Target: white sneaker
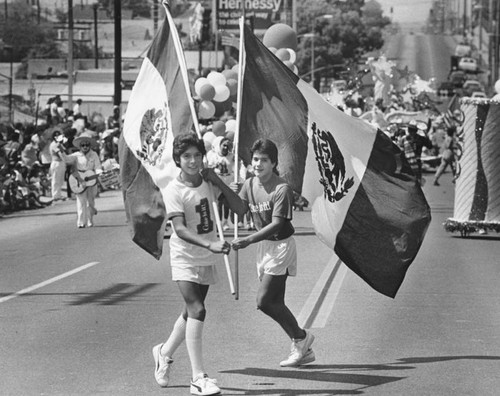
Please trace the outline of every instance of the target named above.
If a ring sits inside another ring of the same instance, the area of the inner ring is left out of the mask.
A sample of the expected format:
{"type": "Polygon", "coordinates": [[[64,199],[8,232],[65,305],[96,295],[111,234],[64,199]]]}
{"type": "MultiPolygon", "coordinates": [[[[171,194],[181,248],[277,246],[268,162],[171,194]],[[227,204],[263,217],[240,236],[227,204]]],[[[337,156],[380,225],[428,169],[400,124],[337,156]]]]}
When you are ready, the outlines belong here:
{"type": "Polygon", "coordinates": [[[293,340],[291,347],[291,352],[287,359],[280,362],[280,367],[294,367],[309,363],[314,361],[315,357],[314,353],[311,348],[311,346],[315,338],[314,335],[307,331],[306,332],[306,337],[301,340],[293,340]]]}
{"type": "Polygon", "coordinates": [[[155,378],[157,383],[162,387],[166,387],[168,386],[170,371],[172,366],[173,360],[167,357],[163,357],[161,354],[161,348],[163,344],[159,344],[154,347],[152,351],[155,362],[155,378]]]}
{"type": "Polygon", "coordinates": [[[214,379],[209,378],[207,374],[202,377],[198,377],[194,380],[191,381],[190,393],[194,395],[203,395],[201,396],[214,395],[218,394],[221,392],[220,388],[216,385],[217,381],[214,379]]]}

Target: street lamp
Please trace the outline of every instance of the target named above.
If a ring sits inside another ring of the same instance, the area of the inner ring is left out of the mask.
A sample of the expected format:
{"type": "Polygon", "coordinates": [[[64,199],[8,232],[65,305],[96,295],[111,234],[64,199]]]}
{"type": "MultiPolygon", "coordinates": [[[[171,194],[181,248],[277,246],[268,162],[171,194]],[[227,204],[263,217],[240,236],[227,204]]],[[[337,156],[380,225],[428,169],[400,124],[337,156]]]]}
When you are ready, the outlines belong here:
{"type": "Polygon", "coordinates": [[[329,14],[325,14],[325,15],[318,16],[313,18],[312,23],[311,29],[311,33],[304,34],[304,37],[310,37],[311,39],[311,84],[314,88],[315,82],[315,76],[314,72],[315,68],[315,42],[314,37],[315,39],[315,24],[316,20],[321,19],[329,19],[333,18],[333,15],[329,14]]]}

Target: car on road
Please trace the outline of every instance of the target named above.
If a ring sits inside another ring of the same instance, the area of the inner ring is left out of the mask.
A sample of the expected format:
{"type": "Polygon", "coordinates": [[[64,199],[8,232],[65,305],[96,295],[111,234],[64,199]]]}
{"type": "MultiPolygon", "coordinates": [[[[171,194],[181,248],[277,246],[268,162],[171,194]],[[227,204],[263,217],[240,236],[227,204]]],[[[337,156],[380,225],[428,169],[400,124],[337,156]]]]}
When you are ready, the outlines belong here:
{"type": "Polygon", "coordinates": [[[455,49],[455,56],[464,57],[470,56],[472,52],[472,49],[470,45],[461,43],[463,44],[458,44],[455,49]]]}
{"type": "Polygon", "coordinates": [[[459,60],[458,67],[461,70],[475,72],[479,69],[478,68],[477,60],[473,58],[468,57],[464,57],[459,60]]]}
{"type": "Polygon", "coordinates": [[[479,81],[475,80],[468,80],[466,81],[465,81],[462,88],[463,90],[463,96],[467,96],[471,97],[474,92],[483,92],[485,91],[483,86],[479,81]]]}
{"type": "Polygon", "coordinates": [[[446,97],[453,96],[455,92],[455,84],[451,81],[443,81],[439,86],[437,92],[439,97],[446,97]]]}
{"type": "Polygon", "coordinates": [[[485,92],[479,91],[474,91],[476,92],[472,92],[471,97],[474,98],[487,98],[487,94],[486,96],[485,92]]]}
{"type": "Polygon", "coordinates": [[[453,70],[449,75],[448,80],[452,82],[454,84],[455,88],[460,88],[464,85],[463,84],[467,79],[467,77],[464,71],[458,70],[453,70]]]}

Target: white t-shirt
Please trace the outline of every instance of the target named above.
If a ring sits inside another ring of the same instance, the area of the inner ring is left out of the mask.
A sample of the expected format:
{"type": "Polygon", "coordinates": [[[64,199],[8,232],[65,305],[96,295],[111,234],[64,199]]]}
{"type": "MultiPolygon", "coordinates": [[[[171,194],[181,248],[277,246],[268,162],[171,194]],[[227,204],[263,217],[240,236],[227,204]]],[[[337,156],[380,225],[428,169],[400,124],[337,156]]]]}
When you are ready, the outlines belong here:
{"type": "MultiPolygon", "coordinates": [[[[212,203],[215,198],[219,196],[220,191],[217,187],[213,186],[214,197],[210,197],[210,191],[209,184],[205,181],[198,187],[188,187],[175,178],[167,187],[163,195],[164,197],[167,214],[168,219],[180,214],[184,215],[187,228],[191,231],[210,241],[217,241],[216,224],[214,216],[212,203]]],[[[172,266],[179,264],[183,265],[204,266],[208,266],[213,265],[221,261],[221,255],[216,255],[207,249],[187,242],[178,237],[174,229],[170,239],[170,258],[172,266]]]]}
{"type": "Polygon", "coordinates": [[[94,171],[94,172],[102,170],[102,166],[98,155],[95,151],[90,150],[85,154],[79,151],[66,156],[66,160],[69,164],[76,165],[76,169],[79,171],[94,171]]]}

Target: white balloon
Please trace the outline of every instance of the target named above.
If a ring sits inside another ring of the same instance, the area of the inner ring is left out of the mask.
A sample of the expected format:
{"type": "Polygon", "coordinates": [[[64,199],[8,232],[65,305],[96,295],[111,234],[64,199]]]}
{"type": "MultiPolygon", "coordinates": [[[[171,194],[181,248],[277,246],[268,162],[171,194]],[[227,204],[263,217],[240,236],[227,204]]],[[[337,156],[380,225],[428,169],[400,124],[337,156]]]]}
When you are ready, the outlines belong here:
{"type": "Polygon", "coordinates": [[[235,119],[231,119],[227,121],[226,122],[226,132],[232,131],[233,132],[237,131],[236,130],[236,121],[235,119]]]}
{"type": "Polygon", "coordinates": [[[198,96],[200,95],[200,88],[206,84],[209,83],[208,79],[204,77],[201,77],[196,80],[194,85],[195,91],[198,96]]]}
{"type": "Polygon", "coordinates": [[[222,85],[224,86],[226,84],[226,80],[225,76],[222,73],[213,71],[209,73],[207,77],[208,81],[215,87],[222,85]]]}
{"type": "Polygon", "coordinates": [[[230,94],[229,88],[225,85],[219,85],[215,86],[215,95],[213,99],[214,101],[218,102],[222,102],[226,101],[229,98],[230,94]]]}
{"type": "Polygon", "coordinates": [[[289,61],[293,64],[295,63],[296,59],[296,52],[292,49],[289,48],[287,49],[290,54],[290,57],[289,61]]]}
{"type": "Polygon", "coordinates": [[[497,80],[494,86],[495,90],[496,93],[500,93],[500,80],[497,80]]]}
{"type": "Polygon", "coordinates": [[[213,132],[209,131],[204,134],[203,137],[202,137],[205,142],[212,143],[215,139],[217,137],[213,132]]]}

